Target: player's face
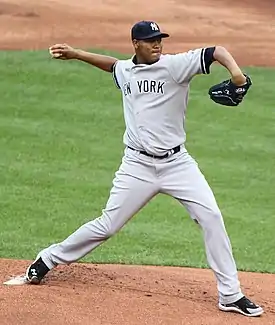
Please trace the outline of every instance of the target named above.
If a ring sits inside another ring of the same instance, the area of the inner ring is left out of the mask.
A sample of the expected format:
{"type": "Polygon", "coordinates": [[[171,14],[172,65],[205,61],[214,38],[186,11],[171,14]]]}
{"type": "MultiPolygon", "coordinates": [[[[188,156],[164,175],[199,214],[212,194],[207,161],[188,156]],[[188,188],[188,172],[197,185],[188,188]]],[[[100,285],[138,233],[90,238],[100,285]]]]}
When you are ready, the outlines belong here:
{"type": "Polygon", "coordinates": [[[159,38],[155,38],[146,40],[134,40],[133,43],[137,57],[139,63],[153,63],[158,61],[161,55],[162,51],[162,39],[158,37],[159,38]]]}

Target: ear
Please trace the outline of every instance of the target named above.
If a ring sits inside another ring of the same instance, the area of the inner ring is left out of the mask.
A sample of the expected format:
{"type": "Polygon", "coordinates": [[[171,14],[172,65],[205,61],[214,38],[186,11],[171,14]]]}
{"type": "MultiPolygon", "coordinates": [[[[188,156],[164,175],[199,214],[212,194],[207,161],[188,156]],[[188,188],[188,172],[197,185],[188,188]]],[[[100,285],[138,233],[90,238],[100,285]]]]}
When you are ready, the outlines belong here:
{"type": "Polygon", "coordinates": [[[132,42],[135,49],[138,49],[139,47],[139,41],[135,39],[132,41],[132,42]]]}

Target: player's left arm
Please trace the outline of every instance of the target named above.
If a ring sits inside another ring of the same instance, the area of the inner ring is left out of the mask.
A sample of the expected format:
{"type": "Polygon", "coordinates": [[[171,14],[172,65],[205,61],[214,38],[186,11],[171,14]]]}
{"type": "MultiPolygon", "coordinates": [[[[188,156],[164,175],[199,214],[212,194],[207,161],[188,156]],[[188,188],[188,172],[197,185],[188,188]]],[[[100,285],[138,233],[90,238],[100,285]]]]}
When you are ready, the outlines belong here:
{"type": "Polygon", "coordinates": [[[188,86],[193,77],[200,74],[210,74],[210,68],[212,63],[216,61],[227,69],[231,75],[231,78],[211,87],[208,92],[211,99],[220,104],[230,106],[237,106],[244,98],[252,84],[250,77],[243,74],[240,68],[231,54],[222,46],[213,46],[215,47],[200,48],[177,54],[168,56],[169,63],[168,65],[170,74],[175,82],[183,86],[188,86]]]}
{"type": "Polygon", "coordinates": [[[206,48],[201,48],[190,50],[189,51],[172,55],[169,56],[169,70],[172,77],[176,83],[184,85],[189,83],[194,76],[201,74],[210,74],[210,68],[215,59],[214,57],[215,47],[208,47],[206,48]]]}
{"type": "Polygon", "coordinates": [[[238,86],[244,85],[247,82],[246,77],[243,73],[241,69],[238,65],[230,52],[225,48],[221,46],[216,46],[214,51],[213,54],[213,59],[218,62],[228,70],[231,76],[231,79],[234,84],[238,86]]]}
{"type": "Polygon", "coordinates": [[[204,74],[210,74],[210,70],[212,63],[216,61],[226,68],[232,76],[232,82],[237,85],[245,84],[246,78],[237,64],[233,57],[224,47],[220,46],[212,46],[214,47],[209,47],[193,49],[186,52],[173,55],[170,58],[170,71],[174,80],[178,83],[182,84],[190,82],[193,77],[197,75],[204,74]]]}
{"type": "Polygon", "coordinates": [[[251,78],[247,75],[244,74],[232,55],[228,50],[221,46],[216,46],[213,55],[213,59],[218,62],[227,69],[231,76],[231,78],[227,80],[221,82],[210,87],[208,93],[211,99],[215,102],[221,105],[230,106],[238,106],[243,100],[252,84],[251,78]]]}
{"type": "Polygon", "coordinates": [[[221,46],[213,46],[215,47],[201,48],[200,63],[201,68],[199,73],[208,74],[210,73],[210,68],[212,63],[216,61],[227,69],[231,75],[231,80],[235,85],[240,86],[246,83],[246,77],[243,73],[230,52],[225,48],[221,46]]]}

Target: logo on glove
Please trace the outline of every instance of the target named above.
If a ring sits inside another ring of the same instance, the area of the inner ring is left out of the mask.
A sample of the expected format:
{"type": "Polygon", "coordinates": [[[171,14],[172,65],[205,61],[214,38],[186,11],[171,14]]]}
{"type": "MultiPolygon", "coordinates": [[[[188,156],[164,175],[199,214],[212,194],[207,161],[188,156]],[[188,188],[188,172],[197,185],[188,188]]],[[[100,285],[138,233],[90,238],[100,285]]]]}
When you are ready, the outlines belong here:
{"type": "Polygon", "coordinates": [[[241,94],[246,91],[245,88],[239,87],[241,88],[238,88],[234,91],[238,94],[241,94]]]}

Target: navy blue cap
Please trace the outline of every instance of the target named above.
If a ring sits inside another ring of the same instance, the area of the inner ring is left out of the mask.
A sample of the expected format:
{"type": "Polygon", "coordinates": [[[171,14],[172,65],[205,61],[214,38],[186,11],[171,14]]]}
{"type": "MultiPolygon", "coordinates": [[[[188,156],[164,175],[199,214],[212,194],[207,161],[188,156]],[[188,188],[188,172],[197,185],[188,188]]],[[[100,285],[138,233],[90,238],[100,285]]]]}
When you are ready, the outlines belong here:
{"type": "Polygon", "coordinates": [[[132,40],[134,39],[139,40],[143,40],[157,37],[164,38],[170,37],[169,36],[169,34],[163,33],[161,32],[159,27],[158,24],[152,21],[140,21],[135,24],[132,28],[131,32],[131,36],[132,40]]]}

